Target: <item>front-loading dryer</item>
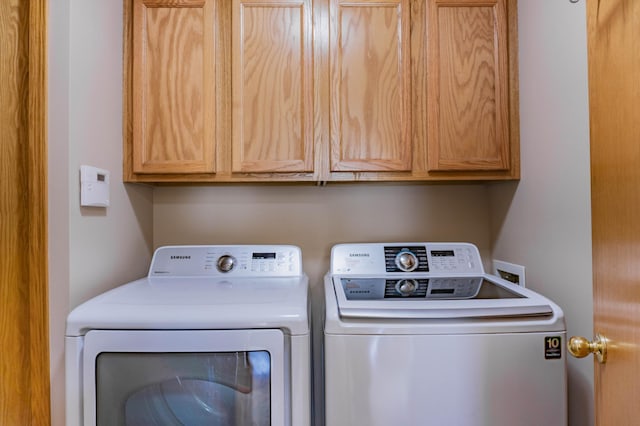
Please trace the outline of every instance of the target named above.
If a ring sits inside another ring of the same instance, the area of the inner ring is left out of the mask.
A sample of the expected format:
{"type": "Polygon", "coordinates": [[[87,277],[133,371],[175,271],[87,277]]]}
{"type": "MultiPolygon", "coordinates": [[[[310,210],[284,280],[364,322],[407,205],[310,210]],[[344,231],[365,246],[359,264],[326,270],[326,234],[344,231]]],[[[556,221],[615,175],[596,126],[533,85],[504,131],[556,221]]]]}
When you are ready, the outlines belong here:
{"type": "Polygon", "coordinates": [[[567,426],[567,399],[565,341],[566,333],[562,310],[547,298],[499,278],[485,273],[477,247],[467,243],[372,243],[366,244],[342,244],[332,247],[331,267],[325,277],[324,372],[326,426],[541,426],[567,426]]]}
{"type": "Polygon", "coordinates": [[[147,277],[118,287],[84,303],[72,311],[67,318],[66,336],[67,426],[150,425],[310,425],[310,316],[308,312],[308,278],[302,271],[301,250],[294,246],[253,245],[249,246],[169,246],[156,249],[147,277]]]}

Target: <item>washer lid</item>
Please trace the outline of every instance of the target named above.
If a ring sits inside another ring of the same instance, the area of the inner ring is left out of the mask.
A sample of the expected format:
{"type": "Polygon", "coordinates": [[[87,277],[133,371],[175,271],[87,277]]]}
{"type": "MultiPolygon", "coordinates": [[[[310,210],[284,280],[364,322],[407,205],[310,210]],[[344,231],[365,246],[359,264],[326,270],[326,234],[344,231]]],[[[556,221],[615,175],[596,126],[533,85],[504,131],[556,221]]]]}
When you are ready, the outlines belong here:
{"type": "Polygon", "coordinates": [[[480,276],[444,277],[405,275],[375,277],[332,276],[340,316],[346,318],[467,318],[471,317],[480,318],[526,316],[546,316],[554,314],[550,301],[542,296],[517,286],[499,278],[484,274],[480,276]]]}

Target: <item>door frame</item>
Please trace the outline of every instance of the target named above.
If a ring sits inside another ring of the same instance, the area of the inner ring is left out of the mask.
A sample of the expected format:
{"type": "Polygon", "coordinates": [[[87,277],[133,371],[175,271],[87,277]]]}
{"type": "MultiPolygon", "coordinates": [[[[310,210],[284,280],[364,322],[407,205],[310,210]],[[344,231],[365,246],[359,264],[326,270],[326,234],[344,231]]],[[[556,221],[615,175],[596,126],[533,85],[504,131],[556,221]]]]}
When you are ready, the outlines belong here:
{"type": "Polygon", "coordinates": [[[50,384],[48,314],[47,165],[47,34],[48,0],[13,0],[2,11],[8,13],[2,18],[10,24],[1,29],[3,47],[15,54],[4,56],[1,66],[15,89],[3,94],[3,125],[9,138],[3,146],[2,166],[10,173],[8,181],[3,183],[2,200],[3,218],[10,227],[3,229],[0,267],[3,271],[0,311],[9,312],[9,316],[0,318],[0,345],[11,345],[12,350],[4,352],[1,366],[4,373],[0,375],[0,424],[50,425],[50,384]],[[8,186],[13,187],[10,193],[4,191],[8,186]]]}
{"type": "Polygon", "coordinates": [[[25,384],[30,390],[31,414],[32,424],[50,424],[50,380],[48,288],[48,197],[47,189],[48,163],[47,147],[48,115],[47,77],[48,73],[48,47],[47,38],[48,0],[29,0],[28,28],[29,48],[28,111],[28,138],[26,162],[28,181],[28,221],[29,225],[27,243],[28,251],[26,269],[29,286],[29,341],[29,362],[30,372],[29,383],[25,384]]]}

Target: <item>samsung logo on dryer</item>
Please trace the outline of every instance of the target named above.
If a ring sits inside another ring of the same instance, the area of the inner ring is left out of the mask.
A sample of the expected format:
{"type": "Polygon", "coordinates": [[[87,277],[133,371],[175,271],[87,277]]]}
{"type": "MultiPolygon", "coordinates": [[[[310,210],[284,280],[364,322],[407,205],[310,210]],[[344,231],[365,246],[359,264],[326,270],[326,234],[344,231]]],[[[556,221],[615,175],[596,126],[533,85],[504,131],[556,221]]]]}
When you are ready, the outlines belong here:
{"type": "Polygon", "coordinates": [[[171,255],[170,258],[172,260],[186,260],[191,259],[191,256],[189,255],[171,255]]]}
{"type": "Polygon", "coordinates": [[[349,253],[349,257],[370,257],[370,253],[349,253]]]}

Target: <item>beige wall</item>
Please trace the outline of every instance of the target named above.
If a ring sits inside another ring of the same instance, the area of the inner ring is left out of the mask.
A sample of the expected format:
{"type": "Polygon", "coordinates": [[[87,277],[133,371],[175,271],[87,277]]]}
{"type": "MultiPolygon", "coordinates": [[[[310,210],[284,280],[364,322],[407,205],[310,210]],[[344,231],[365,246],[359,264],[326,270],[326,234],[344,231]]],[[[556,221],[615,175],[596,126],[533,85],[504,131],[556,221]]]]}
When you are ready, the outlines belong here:
{"type": "Polygon", "coordinates": [[[152,189],[138,185],[124,185],[122,181],[122,29],[122,2],[103,0],[72,0],[70,15],[71,21],[69,71],[69,173],[70,197],[70,307],[74,306],[118,284],[146,274],[152,243],[152,189]],[[107,208],[79,207],[79,167],[83,163],[111,171],[111,205],[107,208]]]}
{"type": "Polygon", "coordinates": [[[152,248],[152,189],[141,186],[124,186],[122,178],[122,2],[110,0],[50,0],[49,41],[49,193],[50,331],[52,422],[54,426],[64,426],[64,322],[69,310],[85,300],[119,284],[146,274],[152,248]],[[79,167],[81,163],[111,170],[110,208],[81,208],[79,204],[79,167]]]}
{"type": "Polygon", "coordinates": [[[471,241],[487,254],[489,249],[487,189],[482,185],[417,185],[385,184],[329,185],[324,187],[308,186],[230,186],[208,187],[158,187],[154,193],[154,246],[173,244],[234,244],[283,243],[299,245],[302,249],[304,266],[313,286],[318,285],[329,266],[330,249],[334,244],[344,242],[419,241],[471,241]]]}
{"type": "MultiPolygon", "coordinates": [[[[588,98],[585,2],[571,3],[567,0],[519,0],[520,105],[522,158],[522,178],[519,184],[495,184],[490,190],[492,218],[493,257],[525,265],[527,286],[555,300],[564,309],[569,335],[592,336],[592,312],[591,239],[588,98]]],[[[587,426],[593,424],[593,368],[591,359],[578,360],[568,357],[570,426],[587,426]]]]}

